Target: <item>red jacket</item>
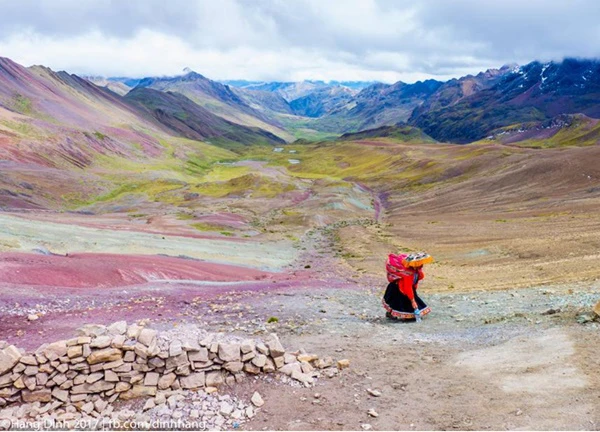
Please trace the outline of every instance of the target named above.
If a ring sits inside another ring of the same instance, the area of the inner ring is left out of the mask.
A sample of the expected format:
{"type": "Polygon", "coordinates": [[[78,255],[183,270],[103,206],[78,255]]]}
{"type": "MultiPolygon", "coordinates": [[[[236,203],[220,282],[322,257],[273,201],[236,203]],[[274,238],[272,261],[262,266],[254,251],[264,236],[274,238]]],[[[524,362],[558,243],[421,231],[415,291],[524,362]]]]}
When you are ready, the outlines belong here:
{"type": "Polygon", "coordinates": [[[409,268],[403,271],[399,280],[397,281],[400,292],[407,296],[411,301],[414,300],[414,293],[418,287],[418,281],[424,279],[424,274],[422,269],[417,269],[409,268]],[[415,284],[415,274],[419,275],[415,284]]]}

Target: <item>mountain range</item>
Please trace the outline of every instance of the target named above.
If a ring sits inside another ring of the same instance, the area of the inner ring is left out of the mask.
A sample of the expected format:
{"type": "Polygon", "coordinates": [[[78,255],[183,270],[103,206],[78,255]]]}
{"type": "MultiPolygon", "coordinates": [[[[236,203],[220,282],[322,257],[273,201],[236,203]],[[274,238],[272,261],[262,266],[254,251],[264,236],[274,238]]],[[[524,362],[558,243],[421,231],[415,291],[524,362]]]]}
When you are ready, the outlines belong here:
{"type": "Polygon", "coordinates": [[[24,129],[28,129],[27,137],[51,136],[69,148],[65,140],[83,127],[88,134],[97,133],[115,139],[149,130],[194,140],[207,141],[232,149],[249,144],[279,144],[297,139],[323,139],[370,130],[368,136],[384,131],[389,134],[388,126],[402,128],[406,126],[420,129],[423,136],[442,142],[465,143],[505,135],[510,131],[543,129],[545,124],[579,125],[600,117],[600,62],[596,60],[574,59],[543,63],[535,61],[523,66],[511,65],[447,81],[427,80],[414,83],[327,82],[319,81],[287,82],[215,81],[191,70],[181,76],[136,78],[120,77],[81,77],[65,72],[55,72],[43,66],[23,67],[3,57],[0,61],[0,110],[3,119],[0,130],[3,136],[19,137],[24,129]],[[566,122],[563,115],[580,115],[566,122]]]}

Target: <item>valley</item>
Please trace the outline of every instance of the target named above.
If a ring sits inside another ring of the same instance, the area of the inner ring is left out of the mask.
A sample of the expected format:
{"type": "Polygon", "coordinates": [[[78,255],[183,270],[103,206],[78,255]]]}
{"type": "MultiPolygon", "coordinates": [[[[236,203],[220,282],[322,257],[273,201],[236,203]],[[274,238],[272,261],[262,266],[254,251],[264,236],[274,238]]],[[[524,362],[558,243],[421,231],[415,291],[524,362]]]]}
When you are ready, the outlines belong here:
{"type": "MultiPolygon", "coordinates": [[[[265,86],[231,87],[191,72],[181,77],[142,80],[121,95],[76,76],[39,67],[26,68],[2,58],[0,74],[0,340],[31,351],[49,340],[69,339],[85,324],[150,323],[152,329],[185,333],[190,328],[243,337],[266,337],[275,331],[287,346],[350,360],[351,367],[328,379],[322,374],[313,387],[287,385],[270,375],[218,389],[246,400],[258,389],[267,404],[239,428],[246,430],[393,429],[598,429],[598,318],[592,310],[600,295],[598,253],[600,242],[600,154],[594,110],[536,113],[477,128],[462,125],[466,116],[447,123],[466,104],[492,100],[513,69],[508,67],[452,82],[366,86],[362,89],[336,90],[317,85],[273,86],[280,91],[266,94],[265,86]],[[388,253],[426,251],[436,259],[427,269],[420,293],[434,311],[419,324],[387,321],[380,300],[386,285],[384,263],[388,253]],[[392,107],[378,99],[400,94],[406,100],[392,107]]],[[[139,410],[144,402],[118,402],[117,407],[139,410]]]]}

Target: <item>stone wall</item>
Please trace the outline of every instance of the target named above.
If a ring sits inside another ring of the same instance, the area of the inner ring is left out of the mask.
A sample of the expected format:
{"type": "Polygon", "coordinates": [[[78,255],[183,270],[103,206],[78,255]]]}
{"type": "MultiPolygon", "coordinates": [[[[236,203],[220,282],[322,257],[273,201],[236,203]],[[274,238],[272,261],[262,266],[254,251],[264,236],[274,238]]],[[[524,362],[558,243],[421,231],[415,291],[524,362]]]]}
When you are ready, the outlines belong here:
{"type": "Polygon", "coordinates": [[[107,405],[119,399],[126,400],[144,396],[156,396],[159,391],[204,389],[208,392],[216,391],[219,386],[233,384],[250,374],[281,372],[309,387],[321,372],[331,377],[338,373],[338,369],[347,366],[347,361],[334,362],[330,357],[323,358],[302,352],[286,352],[276,334],[271,334],[263,340],[235,338],[224,334],[178,335],[173,331],[160,333],[148,327],[121,321],[108,326],[88,325],[78,330],[79,336],[43,345],[34,352],[27,353],[0,341],[0,407],[13,403],[43,402],[51,409],[71,405],[86,413],[101,412],[107,405]]]}

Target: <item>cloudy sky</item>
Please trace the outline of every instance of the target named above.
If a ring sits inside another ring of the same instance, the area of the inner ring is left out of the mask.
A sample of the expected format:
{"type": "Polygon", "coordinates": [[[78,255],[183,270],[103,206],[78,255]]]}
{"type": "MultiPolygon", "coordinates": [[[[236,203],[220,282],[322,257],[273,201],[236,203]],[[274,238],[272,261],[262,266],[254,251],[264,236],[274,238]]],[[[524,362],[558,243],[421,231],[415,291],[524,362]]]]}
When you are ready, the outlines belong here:
{"type": "Polygon", "coordinates": [[[0,54],[25,65],[40,64],[74,73],[110,76],[126,76],[175,75],[188,67],[214,79],[287,80],[318,79],[399,81],[413,82],[425,78],[447,79],[510,63],[526,63],[534,59],[544,60],[561,59],[566,56],[600,57],[600,3],[596,0],[227,0],[0,0],[0,54]]]}

